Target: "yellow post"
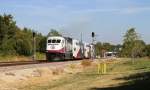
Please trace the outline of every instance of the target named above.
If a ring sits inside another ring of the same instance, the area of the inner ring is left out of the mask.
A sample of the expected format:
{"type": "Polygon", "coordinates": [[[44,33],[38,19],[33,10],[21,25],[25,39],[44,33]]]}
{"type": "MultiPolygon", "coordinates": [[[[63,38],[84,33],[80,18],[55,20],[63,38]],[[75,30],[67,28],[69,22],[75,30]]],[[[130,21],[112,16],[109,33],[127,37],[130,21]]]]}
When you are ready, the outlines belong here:
{"type": "Polygon", "coordinates": [[[98,74],[101,74],[101,64],[99,62],[98,67],[98,74]]]}
{"type": "Polygon", "coordinates": [[[104,61],[103,63],[99,63],[98,66],[98,74],[106,74],[107,70],[107,65],[104,61]]]}
{"type": "Polygon", "coordinates": [[[106,74],[107,70],[107,64],[105,62],[103,65],[103,74],[106,74]]]}
{"type": "Polygon", "coordinates": [[[101,74],[103,74],[103,63],[101,63],[101,74]]]}

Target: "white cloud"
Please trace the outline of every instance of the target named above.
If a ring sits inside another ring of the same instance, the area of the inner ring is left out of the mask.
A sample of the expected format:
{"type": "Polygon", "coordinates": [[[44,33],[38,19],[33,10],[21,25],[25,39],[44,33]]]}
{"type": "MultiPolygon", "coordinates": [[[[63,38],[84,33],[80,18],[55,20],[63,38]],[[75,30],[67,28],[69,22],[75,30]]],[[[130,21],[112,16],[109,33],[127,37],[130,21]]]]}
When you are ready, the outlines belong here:
{"type": "Polygon", "coordinates": [[[75,11],[71,12],[73,13],[83,13],[81,14],[86,13],[90,13],[88,14],[93,13],[110,13],[123,14],[133,14],[140,13],[148,11],[150,11],[150,7],[131,7],[127,8],[110,8],[96,9],[88,9],[75,11]]]}
{"type": "Polygon", "coordinates": [[[121,10],[120,9],[120,13],[125,14],[135,14],[144,12],[149,11],[150,11],[150,7],[132,7],[130,8],[125,8],[121,10]]]}

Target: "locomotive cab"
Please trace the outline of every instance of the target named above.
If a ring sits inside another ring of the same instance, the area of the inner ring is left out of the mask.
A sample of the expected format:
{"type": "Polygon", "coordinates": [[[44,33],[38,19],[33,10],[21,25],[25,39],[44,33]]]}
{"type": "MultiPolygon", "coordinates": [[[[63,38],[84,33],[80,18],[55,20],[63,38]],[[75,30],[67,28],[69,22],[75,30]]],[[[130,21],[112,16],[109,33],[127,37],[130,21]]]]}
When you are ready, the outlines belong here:
{"type": "Polygon", "coordinates": [[[46,57],[48,61],[61,60],[67,59],[71,59],[72,57],[72,39],[64,37],[58,36],[51,36],[53,37],[48,37],[47,42],[46,53],[46,57]]]}
{"type": "Polygon", "coordinates": [[[65,42],[64,38],[60,37],[49,37],[47,41],[47,52],[54,53],[58,53],[56,52],[60,53],[64,53],[65,49],[64,47],[65,43],[65,42]]]}
{"type": "Polygon", "coordinates": [[[64,59],[65,47],[64,48],[65,44],[65,41],[63,37],[48,37],[47,42],[46,52],[46,56],[47,60],[53,60],[60,59],[64,59]]]}

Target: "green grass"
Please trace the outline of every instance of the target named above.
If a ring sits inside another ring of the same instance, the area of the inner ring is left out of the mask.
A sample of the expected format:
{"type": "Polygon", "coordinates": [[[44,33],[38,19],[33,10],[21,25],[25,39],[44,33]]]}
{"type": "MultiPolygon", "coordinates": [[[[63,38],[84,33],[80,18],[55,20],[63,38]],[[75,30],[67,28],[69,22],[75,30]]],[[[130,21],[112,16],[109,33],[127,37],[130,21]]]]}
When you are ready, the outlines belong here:
{"type": "Polygon", "coordinates": [[[136,59],[134,63],[130,60],[132,59],[122,59],[121,61],[117,63],[113,63],[108,65],[107,66],[108,71],[106,75],[101,75],[97,74],[97,69],[96,65],[95,67],[85,69],[84,71],[79,73],[68,75],[65,77],[55,81],[51,82],[44,83],[39,85],[32,86],[32,85],[21,88],[18,89],[21,90],[129,90],[138,90],[138,88],[140,88],[139,90],[144,90],[145,86],[138,87],[140,86],[139,83],[143,82],[143,85],[147,85],[150,81],[150,60],[148,59],[136,59]],[[121,84],[114,87],[103,88],[101,85],[99,86],[100,81],[102,81],[105,83],[109,83],[113,80],[111,79],[109,80],[110,77],[115,77],[121,74],[122,76],[123,77],[118,76],[118,78],[114,78],[114,80],[123,80],[127,82],[122,84],[121,84]],[[134,86],[134,88],[131,87],[134,86]],[[108,82],[107,80],[108,78],[108,82]]]}
{"type": "Polygon", "coordinates": [[[46,60],[46,58],[45,55],[46,57],[45,53],[36,52],[36,59],[39,60],[46,60]]]}
{"type": "Polygon", "coordinates": [[[0,55],[0,62],[4,62],[13,61],[18,61],[16,59],[19,57],[26,58],[24,56],[12,55],[0,55]]]}
{"type": "MultiPolygon", "coordinates": [[[[32,56],[27,56],[15,55],[11,54],[13,55],[8,55],[0,54],[0,62],[14,61],[21,61],[32,60],[32,56]]],[[[36,52],[36,60],[46,60],[45,53],[36,52]]]]}
{"type": "Polygon", "coordinates": [[[146,59],[138,58],[140,59],[136,59],[135,58],[134,63],[133,63],[132,59],[127,59],[129,60],[124,59],[126,60],[123,59],[122,62],[116,63],[118,64],[114,64],[110,65],[113,66],[109,68],[112,68],[108,70],[113,70],[113,72],[116,71],[120,72],[129,71],[129,72],[138,70],[139,71],[150,71],[150,59],[146,59]]]}

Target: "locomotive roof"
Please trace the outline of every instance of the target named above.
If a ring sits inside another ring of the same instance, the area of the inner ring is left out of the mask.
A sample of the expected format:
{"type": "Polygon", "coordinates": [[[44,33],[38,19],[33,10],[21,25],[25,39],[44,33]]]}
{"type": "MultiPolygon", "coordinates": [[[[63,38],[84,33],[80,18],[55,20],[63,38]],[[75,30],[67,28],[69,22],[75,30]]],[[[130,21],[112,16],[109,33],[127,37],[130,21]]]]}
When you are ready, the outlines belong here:
{"type": "Polygon", "coordinates": [[[60,36],[49,36],[48,39],[55,38],[59,38],[59,39],[63,38],[69,40],[73,40],[73,38],[60,36]]]}

